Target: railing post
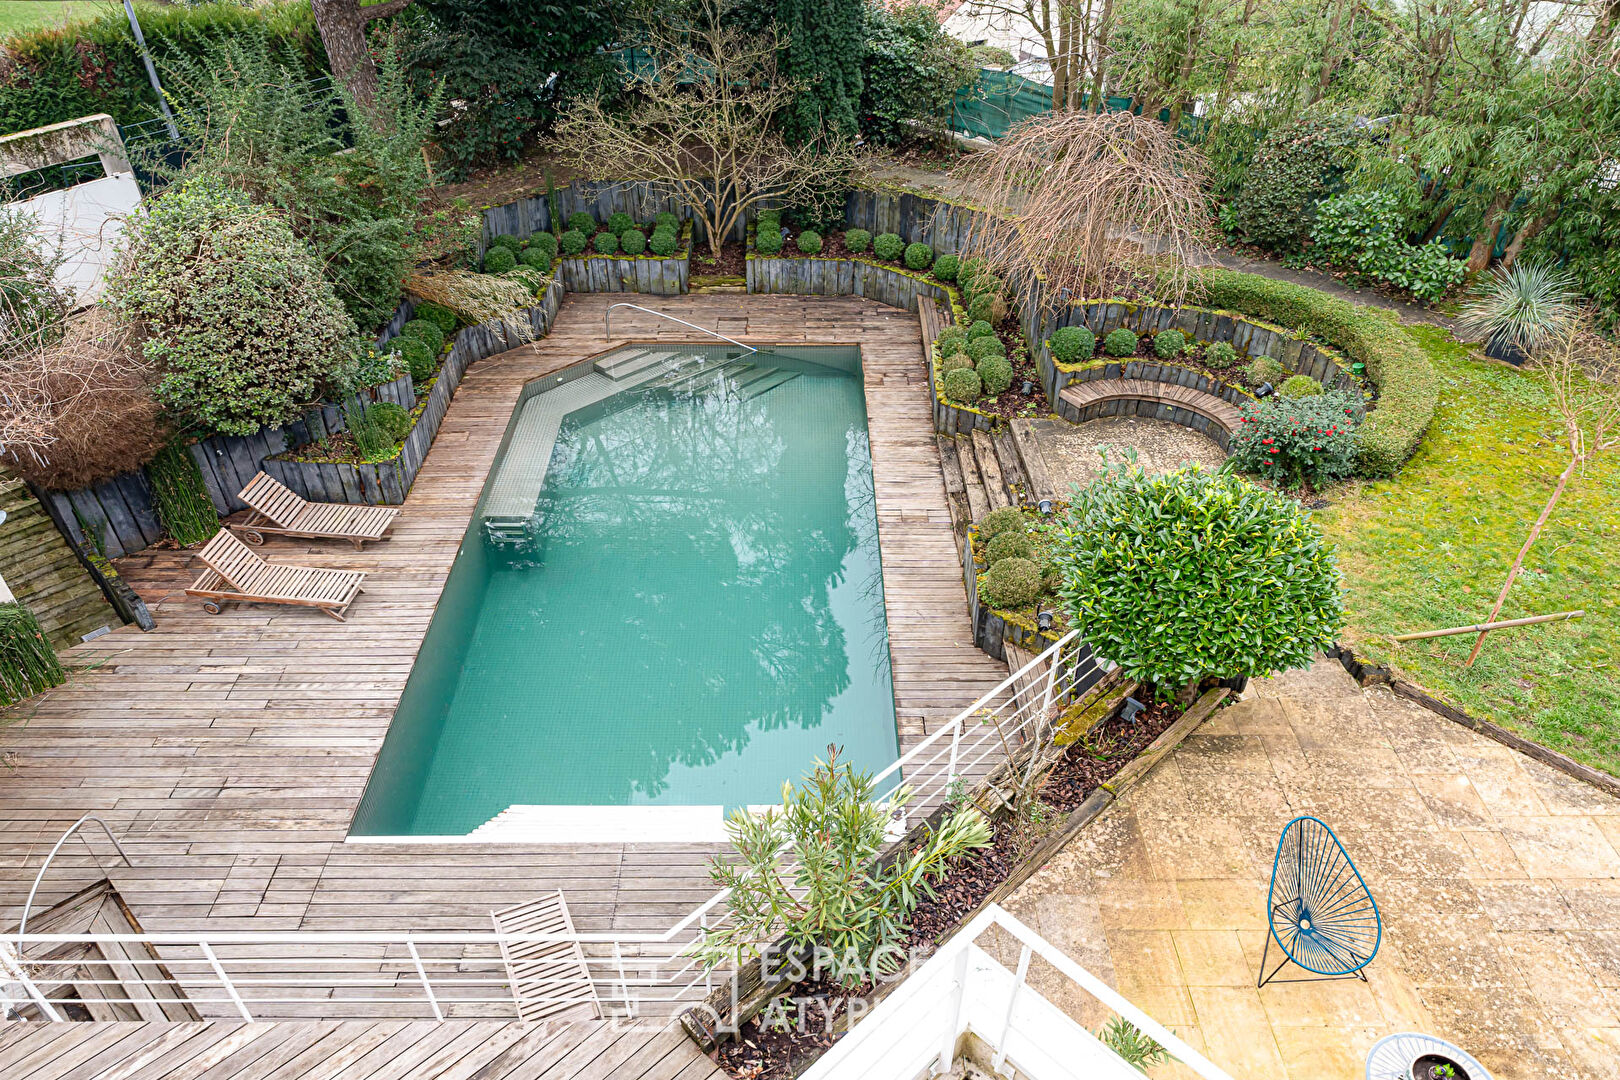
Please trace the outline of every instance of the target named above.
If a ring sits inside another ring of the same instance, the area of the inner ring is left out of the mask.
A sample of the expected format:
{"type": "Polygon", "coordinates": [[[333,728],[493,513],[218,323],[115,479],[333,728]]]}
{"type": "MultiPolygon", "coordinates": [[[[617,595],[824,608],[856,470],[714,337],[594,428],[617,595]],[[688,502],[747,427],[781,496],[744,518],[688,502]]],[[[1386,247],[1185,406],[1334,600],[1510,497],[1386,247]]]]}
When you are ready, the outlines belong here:
{"type": "Polygon", "coordinates": [[[947,780],[947,799],[949,795],[949,787],[956,781],[959,749],[959,744],[963,725],[963,721],[959,718],[953,722],[955,727],[953,732],[949,758],[947,780]]]}
{"type": "Polygon", "coordinates": [[[0,943],[0,972],[9,981],[17,982],[23,989],[26,995],[38,1006],[45,1017],[51,1022],[65,1022],[65,1018],[59,1014],[46,997],[23,968],[20,956],[14,956],[4,943],[0,943]]]}
{"type": "Polygon", "coordinates": [[[414,941],[407,939],[406,943],[424,992],[431,1007],[435,1020],[442,1021],[444,1017],[426,974],[425,969],[414,941]]]}
{"type": "MultiPolygon", "coordinates": [[[[635,1011],[630,999],[628,987],[628,982],[624,966],[620,941],[615,940],[613,944],[613,954],[619,978],[619,990],[621,997],[624,1002],[627,1015],[633,1018],[635,1011]]],[[[589,973],[587,967],[587,978],[589,973]]]]}
{"type": "Polygon", "coordinates": [[[208,942],[204,940],[200,944],[203,953],[245,1022],[252,1022],[252,1017],[244,1002],[208,942]]]}
{"type": "Polygon", "coordinates": [[[1025,782],[1027,786],[1033,779],[1037,763],[1045,746],[1046,734],[1051,729],[1050,716],[1059,666],[1062,659],[1062,646],[1060,642],[1050,650],[1052,654],[1042,694],[1040,708],[1033,726],[1033,739],[1026,768],[1025,782]]]}
{"type": "Polygon", "coordinates": [[[947,1007],[951,1015],[951,1022],[944,1027],[937,1058],[933,1070],[935,1074],[947,1073],[953,1065],[958,1037],[963,1027],[963,1017],[969,960],[969,948],[961,947],[956,961],[955,980],[947,1007]]]}
{"type": "Polygon", "coordinates": [[[1009,994],[1002,1031],[997,1043],[992,1062],[992,1073],[1000,1074],[1007,1055],[1007,1044],[1012,1024],[1014,1011],[1021,992],[1025,985],[1032,952],[1031,946],[1025,943],[1022,947],[1013,985],[1009,994]]]}

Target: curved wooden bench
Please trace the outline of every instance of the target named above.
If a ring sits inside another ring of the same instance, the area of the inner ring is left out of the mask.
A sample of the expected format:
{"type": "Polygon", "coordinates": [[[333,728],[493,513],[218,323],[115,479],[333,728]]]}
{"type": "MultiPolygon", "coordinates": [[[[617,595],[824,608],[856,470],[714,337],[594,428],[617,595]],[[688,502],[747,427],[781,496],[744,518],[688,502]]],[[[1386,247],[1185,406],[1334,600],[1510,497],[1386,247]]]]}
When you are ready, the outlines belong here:
{"type": "Polygon", "coordinates": [[[1069,418],[1081,422],[1106,416],[1139,416],[1170,421],[1205,433],[1224,448],[1241,420],[1241,410],[1221,398],[1203,391],[1173,384],[1149,380],[1119,378],[1068,384],[1059,391],[1059,398],[1079,415],[1069,418]]]}

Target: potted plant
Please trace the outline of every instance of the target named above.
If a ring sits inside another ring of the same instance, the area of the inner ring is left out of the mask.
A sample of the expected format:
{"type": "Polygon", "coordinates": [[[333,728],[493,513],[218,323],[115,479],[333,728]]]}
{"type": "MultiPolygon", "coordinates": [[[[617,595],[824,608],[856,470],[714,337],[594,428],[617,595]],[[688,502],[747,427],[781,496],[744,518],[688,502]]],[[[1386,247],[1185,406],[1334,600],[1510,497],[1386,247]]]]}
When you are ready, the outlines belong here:
{"type": "Polygon", "coordinates": [[[1436,1053],[1427,1053],[1414,1060],[1411,1070],[1412,1080],[1469,1080],[1468,1074],[1456,1061],[1442,1054],[1436,1053]]]}
{"type": "Polygon", "coordinates": [[[1566,325],[1573,316],[1578,298],[1573,277],[1548,263],[1519,262],[1509,269],[1498,268],[1461,309],[1460,324],[1463,330],[1484,336],[1486,356],[1521,365],[1540,343],[1566,325]]]}

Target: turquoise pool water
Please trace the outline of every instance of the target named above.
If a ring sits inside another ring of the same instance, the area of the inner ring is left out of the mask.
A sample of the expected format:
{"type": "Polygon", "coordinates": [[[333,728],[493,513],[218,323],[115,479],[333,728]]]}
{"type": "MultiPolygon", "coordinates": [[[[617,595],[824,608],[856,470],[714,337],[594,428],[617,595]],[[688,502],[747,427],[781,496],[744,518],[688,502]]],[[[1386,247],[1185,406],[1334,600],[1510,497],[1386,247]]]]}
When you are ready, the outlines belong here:
{"type": "Polygon", "coordinates": [[[832,743],[860,768],[879,769],[897,757],[897,742],[868,435],[858,349],[787,347],[751,356],[734,349],[628,350],[576,380],[531,384],[520,401],[430,626],[350,832],[356,836],[463,835],[512,806],[739,805],[770,803],[832,743]]]}

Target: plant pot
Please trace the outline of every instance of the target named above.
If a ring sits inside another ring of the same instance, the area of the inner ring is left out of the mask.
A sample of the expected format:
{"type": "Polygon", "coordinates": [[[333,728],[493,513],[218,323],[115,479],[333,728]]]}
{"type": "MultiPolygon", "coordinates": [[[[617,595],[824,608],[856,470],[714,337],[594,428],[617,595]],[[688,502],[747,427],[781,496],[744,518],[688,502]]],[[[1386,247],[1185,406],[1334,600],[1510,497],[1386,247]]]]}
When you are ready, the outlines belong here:
{"type": "Polygon", "coordinates": [[[1430,1053],[1421,1056],[1414,1061],[1411,1070],[1412,1080],[1470,1080],[1469,1075],[1459,1063],[1445,1055],[1436,1053],[1430,1053]],[[1435,1070],[1443,1066],[1449,1066],[1453,1072],[1436,1074],[1435,1070]]]}
{"type": "Polygon", "coordinates": [[[1483,350],[1486,356],[1507,362],[1516,366],[1522,366],[1528,358],[1528,354],[1514,342],[1510,340],[1498,339],[1493,337],[1487,339],[1483,350]]]}

